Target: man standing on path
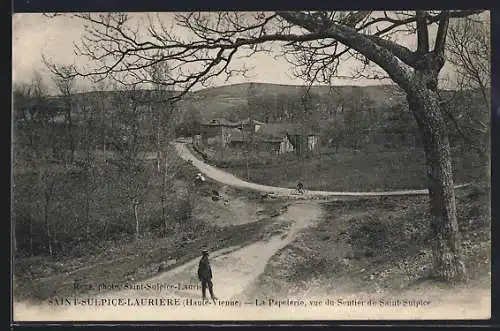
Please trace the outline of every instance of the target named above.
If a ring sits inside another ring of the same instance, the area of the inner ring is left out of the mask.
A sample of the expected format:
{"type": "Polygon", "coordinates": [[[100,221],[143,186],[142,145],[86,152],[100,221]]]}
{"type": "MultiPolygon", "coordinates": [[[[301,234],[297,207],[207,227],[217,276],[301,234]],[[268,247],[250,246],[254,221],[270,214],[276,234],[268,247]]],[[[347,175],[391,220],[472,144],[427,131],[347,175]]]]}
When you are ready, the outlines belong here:
{"type": "Polygon", "coordinates": [[[212,273],[211,268],[208,257],[208,250],[203,248],[202,253],[202,257],[199,263],[198,272],[198,277],[201,282],[202,288],[202,293],[203,301],[207,300],[206,299],[206,292],[207,286],[212,299],[215,303],[216,298],[213,292],[212,273]]]}

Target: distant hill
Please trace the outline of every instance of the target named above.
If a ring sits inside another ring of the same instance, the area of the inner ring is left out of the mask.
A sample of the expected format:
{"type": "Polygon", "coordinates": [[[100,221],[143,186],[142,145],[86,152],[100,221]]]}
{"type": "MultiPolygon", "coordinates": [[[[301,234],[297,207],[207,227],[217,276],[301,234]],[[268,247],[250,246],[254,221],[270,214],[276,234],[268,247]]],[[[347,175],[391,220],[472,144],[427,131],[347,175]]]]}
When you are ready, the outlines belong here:
{"type": "MultiPolygon", "coordinates": [[[[275,97],[279,95],[292,96],[303,95],[306,90],[305,86],[297,85],[285,85],[262,83],[244,83],[210,88],[191,93],[183,103],[186,107],[193,106],[200,108],[203,119],[208,119],[216,117],[226,117],[228,113],[246,105],[251,90],[258,97],[275,97]]],[[[327,86],[312,86],[309,91],[322,97],[328,97],[332,99],[334,103],[350,99],[358,95],[363,95],[372,108],[383,108],[388,107],[405,100],[405,95],[397,86],[389,85],[374,85],[372,86],[334,86],[331,88],[327,86]]]]}
{"type": "MultiPolygon", "coordinates": [[[[273,97],[299,96],[305,93],[307,87],[300,85],[287,85],[263,83],[242,83],[230,85],[208,88],[188,93],[184,99],[179,103],[181,110],[186,110],[192,107],[199,109],[204,120],[220,117],[229,117],[233,112],[237,113],[242,107],[246,106],[250,93],[262,98],[273,97]]],[[[349,85],[328,87],[316,85],[310,88],[310,92],[318,95],[322,98],[329,98],[335,104],[361,96],[364,104],[373,109],[386,109],[405,102],[405,94],[399,87],[392,85],[355,86],[349,85]]],[[[122,92],[114,91],[98,91],[96,92],[87,92],[79,94],[76,99],[91,96],[98,99],[108,107],[113,107],[113,97],[122,92]]],[[[135,93],[146,101],[149,91],[144,90],[139,90],[135,93]]],[[[450,96],[453,92],[448,91],[441,91],[444,97],[450,96]]]]}

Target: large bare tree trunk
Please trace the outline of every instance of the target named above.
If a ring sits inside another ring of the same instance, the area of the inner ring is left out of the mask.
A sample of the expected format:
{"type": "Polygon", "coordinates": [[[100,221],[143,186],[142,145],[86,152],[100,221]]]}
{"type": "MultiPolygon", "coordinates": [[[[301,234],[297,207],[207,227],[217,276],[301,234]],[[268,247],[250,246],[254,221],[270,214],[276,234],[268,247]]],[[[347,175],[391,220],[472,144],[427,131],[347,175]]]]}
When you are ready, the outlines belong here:
{"type": "Polygon", "coordinates": [[[431,218],[431,228],[434,240],[433,247],[433,269],[436,277],[449,282],[466,280],[466,270],[462,258],[460,242],[460,237],[457,220],[453,174],[451,160],[451,150],[444,119],[440,107],[439,98],[436,92],[424,86],[416,89],[415,93],[408,95],[409,105],[417,121],[423,140],[426,158],[431,218]]]}

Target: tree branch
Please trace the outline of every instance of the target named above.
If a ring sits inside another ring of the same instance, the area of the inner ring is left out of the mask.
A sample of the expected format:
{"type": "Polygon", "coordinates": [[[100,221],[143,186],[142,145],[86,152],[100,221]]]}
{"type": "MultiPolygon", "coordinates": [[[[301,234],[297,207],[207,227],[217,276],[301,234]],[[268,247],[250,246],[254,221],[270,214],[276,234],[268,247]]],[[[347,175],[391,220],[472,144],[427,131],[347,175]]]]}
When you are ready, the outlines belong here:
{"type": "MultiPolygon", "coordinates": [[[[139,41],[139,29],[127,28],[126,23],[130,23],[126,14],[90,15],[78,14],[74,17],[84,20],[86,32],[76,55],[85,56],[98,65],[93,68],[81,71],[75,67],[69,76],[94,77],[98,81],[109,77],[123,84],[154,83],[156,79],[144,73],[150,67],[167,61],[171,72],[158,83],[166,87],[174,86],[184,88],[183,92],[171,99],[178,99],[197,84],[205,85],[211,78],[220,75],[227,79],[236,74],[245,74],[247,69],[237,69],[230,67],[231,60],[239,50],[248,51],[241,56],[250,56],[258,52],[271,52],[271,48],[263,45],[270,45],[274,42],[283,42],[284,55],[294,54],[312,79],[333,77],[341,63],[340,57],[362,54],[354,58],[363,62],[370,61],[380,66],[397,84],[406,89],[410,87],[409,80],[412,74],[408,69],[414,67],[418,55],[406,47],[389,39],[391,34],[399,32],[402,26],[412,30],[410,25],[417,21],[417,15],[403,12],[390,17],[385,11],[382,17],[371,17],[371,11],[358,11],[346,15],[338,12],[305,12],[245,13],[225,12],[205,14],[201,13],[178,14],[174,16],[176,26],[188,30],[188,34],[174,35],[178,30],[165,26],[158,16],[159,27],[149,19],[149,27],[145,27],[146,37],[139,41]],[[375,32],[369,31],[373,27],[377,28],[375,32]]],[[[443,12],[430,12],[425,15],[419,14],[422,37],[424,33],[423,25],[445,20],[443,12]]],[[[449,11],[448,17],[459,17],[475,14],[481,11],[449,11]]]]}
{"type": "Polygon", "coordinates": [[[448,29],[449,23],[450,13],[447,11],[443,11],[439,20],[439,24],[435,43],[434,52],[439,56],[445,57],[444,56],[444,52],[446,41],[446,37],[448,29]]]}
{"type": "Polygon", "coordinates": [[[427,12],[425,11],[416,11],[417,36],[418,44],[417,49],[417,53],[422,54],[423,54],[429,51],[429,39],[427,21],[427,12]]]}
{"type": "MultiPolygon", "coordinates": [[[[406,69],[401,66],[394,53],[386,48],[394,43],[390,41],[385,42],[385,47],[379,44],[381,41],[357,32],[353,28],[336,24],[331,24],[326,34],[327,37],[335,39],[362,54],[367,58],[382,67],[396,83],[406,90],[411,88],[409,74],[406,69]]],[[[318,28],[310,17],[302,13],[278,12],[278,15],[290,22],[311,31],[317,31],[318,28]]],[[[394,47],[395,52],[403,53],[404,46],[394,47]]]]}

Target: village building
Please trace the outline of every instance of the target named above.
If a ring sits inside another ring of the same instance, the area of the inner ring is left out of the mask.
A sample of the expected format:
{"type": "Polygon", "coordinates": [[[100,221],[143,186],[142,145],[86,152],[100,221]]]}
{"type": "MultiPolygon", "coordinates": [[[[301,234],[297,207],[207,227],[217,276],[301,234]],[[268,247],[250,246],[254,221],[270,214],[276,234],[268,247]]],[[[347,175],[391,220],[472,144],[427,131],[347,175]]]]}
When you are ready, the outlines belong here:
{"type": "Polygon", "coordinates": [[[313,129],[301,124],[289,123],[265,123],[257,133],[257,135],[262,137],[266,140],[280,141],[280,146],[279,153],[281,154],[293,151],[298,155],[308,152],[312,153],[316,152],[319,146],[319,134],[314,131],[313,129]]]}
{"type": "Polygon", "coordinates": [[[319,147],[319,134],[312,129],[307,127],[297,125],[293,125],[288,127],[286,132],[287,136],[291,143],[294,147],[296,154],[301,155],[307,153],[314,153],[318,151],[319,147]]]}
{"type": "Polygon", "coordinates": [[[224,119],[214,119],[200,125],[200,135],[192,138],[195,144],[220,148],[246,149],[250,148],[255,151],[266,151],[277,154],[283,154],[291,152],[295,152],[299,155],[316,152],[319,146],[319,134],[307,126],[302,124],[290,123],[265,123],[252,119],[248,118],[244,120],[232,122],[224,119]]]}
{"type": "Polygon", "coordinates": [[[232,131],[228,146],[231,148],[244,149],[250,148],[255,151],[264,151],[276,154],[283,154],[294,150],[293,146],[290,142],[286,134],[268,134],[266,129],[267,125],[265,124],[259,128],[257,132],[251,133],[245,133],[244,131],[236,129],[232,131]]]}
{"type": "Polygon", "coordinates": [[[236,129],[249,135],[259,129],[263,122],[257,121],[249,118],[242,121],[237,121],[233,122],[225,119],[213,119],[209,122],[201,123],[200,128],[201,143],[207,146],[216,146],[220,148],[225,148],[230,141],[231,133],[236,129]]]}
{"type": "Polygon", "coordinates": [[[216,145],[218,147],[225,147],[228,141],[228,132],[232,129],[237,128],[239,124],[228,121],[224,119],[214,119],[208,122],[201,123],[200,128],[201,141],[203,145],[208,146],[212,146],[216,145]]]}

